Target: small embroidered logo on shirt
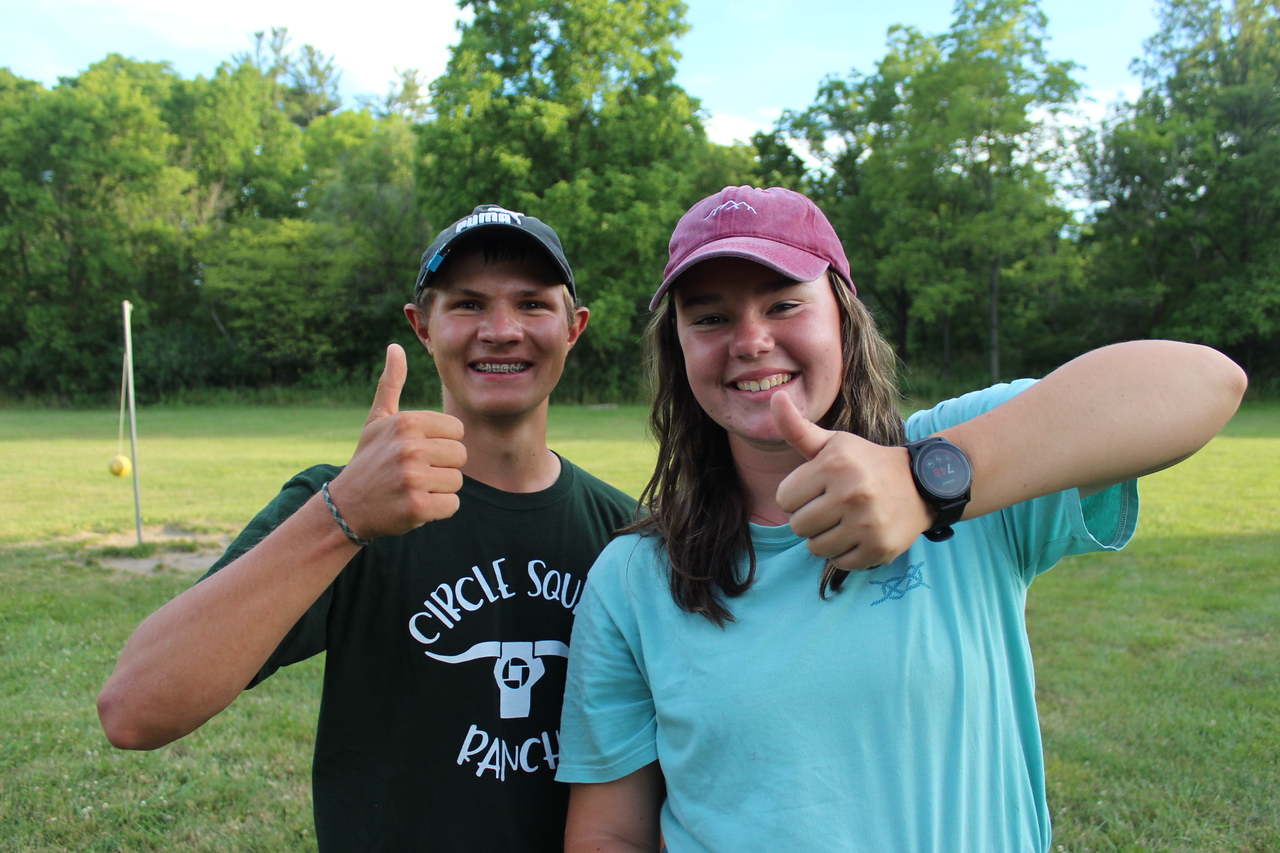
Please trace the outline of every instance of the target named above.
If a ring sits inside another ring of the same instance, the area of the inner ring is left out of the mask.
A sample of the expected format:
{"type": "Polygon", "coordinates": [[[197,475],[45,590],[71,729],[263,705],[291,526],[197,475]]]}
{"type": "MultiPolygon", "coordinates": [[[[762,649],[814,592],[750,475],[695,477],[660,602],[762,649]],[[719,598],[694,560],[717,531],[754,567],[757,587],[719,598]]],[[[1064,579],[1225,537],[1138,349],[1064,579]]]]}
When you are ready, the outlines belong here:
{"type": "Polygon", "coordinates": [[[911,564],[905,574],[885,580],[873,580],[868,583],[882,586],[883,596],[869,606],[874,606],[889,600],[899,600],[904,597],[907,592],[918,587],[931,588],[923,579],[922,569],[924,561],[915,564],[911,564]]]}

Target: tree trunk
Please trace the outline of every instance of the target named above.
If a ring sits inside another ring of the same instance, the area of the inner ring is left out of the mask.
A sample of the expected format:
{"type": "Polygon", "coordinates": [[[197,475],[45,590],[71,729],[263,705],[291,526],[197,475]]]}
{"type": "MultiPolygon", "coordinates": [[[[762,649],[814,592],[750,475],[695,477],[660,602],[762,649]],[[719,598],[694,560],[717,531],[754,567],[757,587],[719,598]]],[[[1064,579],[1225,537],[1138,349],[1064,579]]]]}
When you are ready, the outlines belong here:
{"type": "Polygon", "coordinates": [[[951,368],[951,315],[947,314],[942,318],[943,370],[943,379],[949,386],[952,377],[951,368]]]}
{"type": "Polygon", "coordinates": [[[1000,356],[999,319],[1000,269],[1001,257],[998,253],[992,260],[990,270],[989,301],[990,314],[989,341],[991,380],[993,384],[1000,382],[1000,356]]]}

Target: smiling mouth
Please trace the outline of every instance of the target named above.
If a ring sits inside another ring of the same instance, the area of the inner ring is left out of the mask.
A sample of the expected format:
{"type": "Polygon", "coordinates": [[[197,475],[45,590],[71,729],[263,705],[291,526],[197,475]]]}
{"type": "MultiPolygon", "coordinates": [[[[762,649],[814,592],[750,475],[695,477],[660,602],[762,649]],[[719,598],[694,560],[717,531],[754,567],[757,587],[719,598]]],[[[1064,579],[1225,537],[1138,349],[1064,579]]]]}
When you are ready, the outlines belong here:
{"type": "Polygon", "coordinates": [[[796,375],[792,373],[780,373],[757,380],[752,380],[733,383],[735,388],[744,391],[763,391],[790,382],[796,375]]]}
{"type": "Polygon", "coordinates": [[[498,374],[509,374],[520,373],[530,369],[532,365],[527,363],[477,363],[470,366],[472,370],[483,373],[498,374]]]}

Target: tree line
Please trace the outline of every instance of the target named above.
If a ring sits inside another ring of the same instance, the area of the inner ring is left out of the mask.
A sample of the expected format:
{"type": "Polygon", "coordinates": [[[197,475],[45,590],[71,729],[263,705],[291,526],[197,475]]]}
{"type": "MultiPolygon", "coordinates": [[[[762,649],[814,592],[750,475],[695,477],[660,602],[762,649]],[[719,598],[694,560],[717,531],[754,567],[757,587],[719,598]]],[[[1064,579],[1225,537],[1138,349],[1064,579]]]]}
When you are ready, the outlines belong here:
{"type": "Polygon", "coordinates": [[[184,79],[168,64],[110,56],[50,88],[0,69],[0,397],[76,400],[112,393],[121,367],[120,301],[134,303],[135,371],[141,399],[154,401],[192,390],[294,383],[317,389],[365,383],[378,372],[386,342],[413,343],[402,315],[423,249],[437,230],[482,201],[528,211],[558,228],[593,320],[566,373],[559,400],[635,400],[644,394],[638,342],[671,229],[688,205],[728,184],[784,185],[810,194],[846,241],[856,282],[914,377],[1002,378],[1039,373],[1086,349],[1126,338],[1161,336],[1204,342],[1229,352],[1264,386],[1280,378],[1280,12],[1265,0],[1161,0],[1160,25],[1137,60],[1143,92],[1096,123],[1082,121],[1074,63],[1046,57],[1047,19],[1034,0],[960,0],[945,34],[894,27],[875,69],[828,76],[813,99],[746,143],[728,146],[709,141],[700,102],[674,82],[686,7],[678,0],[519,0],[502,4],[468,1],[471,14],[442,76],[431,82],[406,69],[386,92],[342,109],[334,60],[309,44],[293,50],[286,29],[263,33],[209,76],[184,79]]]}

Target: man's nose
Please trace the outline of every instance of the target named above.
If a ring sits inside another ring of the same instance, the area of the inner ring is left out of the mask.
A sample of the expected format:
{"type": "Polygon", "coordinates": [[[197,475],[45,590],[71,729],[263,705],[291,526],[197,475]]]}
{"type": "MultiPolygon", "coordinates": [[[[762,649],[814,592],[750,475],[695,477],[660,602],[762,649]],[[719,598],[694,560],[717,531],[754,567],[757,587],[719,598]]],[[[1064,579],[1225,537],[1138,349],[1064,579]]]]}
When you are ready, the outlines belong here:
{"type": "Polygon", "coordinates": [[[504,305],[494,305],[486,315],[480,329],[481,339],[489,343],[507,343],[517,341],[522,337],[523,331],[518,315],[512,307],[504,305]]]}

